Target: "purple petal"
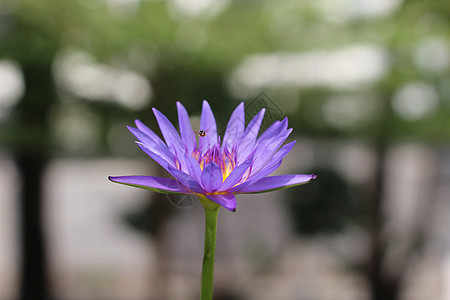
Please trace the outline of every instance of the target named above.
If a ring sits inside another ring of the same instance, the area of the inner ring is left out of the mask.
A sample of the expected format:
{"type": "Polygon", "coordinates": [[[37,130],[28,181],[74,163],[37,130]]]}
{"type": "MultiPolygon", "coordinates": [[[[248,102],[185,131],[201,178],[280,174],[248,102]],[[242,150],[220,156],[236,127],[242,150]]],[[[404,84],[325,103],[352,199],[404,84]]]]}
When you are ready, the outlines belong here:
{"type": "Polygon", "coordinates": [[[162,134],[165,140],[167,145],[169,148],[173,153],[177,152],[180,153],[183,149],[181,140],[179,135],[172,123],[167,119],[167,117],[157,110],[158,109],[153,108],[153,111],[156,118],[162,134]]]}
{"type": "Polygon", "coordinates": [[[237,166],[229,175],[225,180],[220,188],[221,191],[225,191],[231,188],[236,185],[248,169],[250,166],[252,162],[252,158],[250,158],[240,165],[237,166]]]}
{"type": "Polygon", "coordinates": [[[236,108],[233,112],[229,120],[224,137],[222,147],[225,147],[229,151],[231,151],[237,140],[242,137],[245,129],[245,119],[244,102],[241,102],[236,108]]]}
{"type": "Polygon", "coordinates": [[[287,144],[281,147],[270,159],[267,163],[258,170],[253,170],[253,172],[250,176],[248,180],[248,181],[253,180],[255,181],[261,179],[261,178],[266,176],[273,172],[273,171],[277,169],[272,167],[280,165],[283,158],[291,151],[294,146],[296,142],[297,141],[293,141],[293,142],[287,144]]]}
{"type": "Polygon", "coordinates": [[[177,169],[170,166],[169,165],[168,170],[172,176],[173,176],[183,185],[192,191],[196,193],[202,194],[206,192],[205,191],[195,179],[191,176],[177,169]]]}
{"type": "Polygon", "coordinates": [[[235,187],[230,190],[232,192],[238,192],[244,189],[254,183],[267,176],[276,170],[281,164],[283,159],[292,149],[296,142],[294,141],[290,143],[283,146],[279,151],[275,153],[272,157],[260,170],[250,174],[250,176],[247,181],[235,187]]]}
{"type": "Polygon", "coordinates": [[[228,191],[235,193],[239,193],[244,190],[248,187],[257,182],[268,175],[275,171],[277,169],[278,169],[282,162],[282,159],[279,160],[273,163],[262,171],[258,172],[258,174],[253,177],[254,178],[249,179],[241,184],[237,185],[228,191]]]}
{"type": "Polygon", "coordinates": [[[281,121],[276,121],[263,132],[257,140],[257,143],[260,143],[269,138],[276,136],[287,129],[287,117],[281,121]]]}
{"type": "Polygon", "coordinates": [[[253,170],[257,171],[268,161],[285,141],[292,131],[292,129],[287,130],[280,134],[270,138],[267,138],[261,142],[256,145],[254,152],[254,156],[255,158],[253,162],[253,170]]]}
{"type": "Polygon", "coordinates": [[[260,127],[263,117],[264,117],[265,109],[262,109],[250,122],[247,127],[241,140],[239,141],[237,153],[237,162],[240,163],[244,161],[252,152],[260,127]]]}
{"type": "Polygon", "coordinates": [[[205,131],[207,135],[199,138],[199,146],[202,151],[202,155],[209,149],[218,144],[217,137],[217,130],[215,118],[208,102],[204,99],[203,103],[199,130],[205,131]]]}
{"type": "Polygon", "coordinates": [[[201,175],[202,171],[199,164],[197,160],[196,160],[191,156],[187,154],[185,154],[185,161],[186,161],[189,173],[197,182],[201,184],[201,175]]]}
{"type": "Polygon", "coordinates": [[[148,155],[157,163],[160,165],[169,172],[169,166],[174,167],[175,167],[175,165],[173,161],[166,160],[166,159],[152,148],[150,148],[146,145],[141,143],[138,143],[138,146],[148,155]]]}
{"type": "Polygon", "coordinates": [[[268,138],[274,137],[275,136],[281,132],[281,128],[282,126],[281,121],[276,121],[270,125],[258,138],[256,142],[257,143],[259,143],[263,141],[268,138]]]}
{"type": "Polygon", "coordinates": [[[237,211],[236,210],[236,199],[234,195],[230,193],[228,194],[206,194],[205,196],[210,200],[220,205],[233,212],[237,211]]]}
{"type": "Polygon", "coordinates": [[[203,187],[207,192],[213,192],[217,190],[221,185],[223,181],[222,171],[221,170],[220,166],[213,162],[212,162],[207,165],[204,168],[201,175],[201,179],[203,187]]]}
{"type": "Polygon", "coordinates": [[[296,175],[283,175],[266,177],[240,191],[239,193],[258,193],[271,191],[295,186],[307,183],[316,178],[316,174],[298,174],[296,175]]]}
{"type": "Polygon", "coordinates": [[[133,127],[129,126],[126,127],[130,130],[130,131],[145,147],[173,165],[174,163],[174,159],[173,155],[168,149],[166,145],[161,141],[161,145],[158,145],[156,141],[155,141],[150,137],[142,131],[133,127]]]}
{"type": "Polygon", "coordinates": [[[184,159],[184,153],[186,152],[185,148],[177,131],[170,121],[160,112],[156,108],[152,108],[160,128],[161,132],[163,135],[169,149],[173,154],[176,158],[179,163],[179,168],[184,171],[187,171],[187,167],[186,163],[184,159]]]}
{"type": "Polygon", "coordinates": [[[136,119],[135,122],[136,125],[138,129],[147,135],[157,144],[161,146],[162,145],[167,146],[161,139],[158,135],[153,132],[153,131],[140,121],[141,120],[136,119]]]}
{"type": "Polygon", "coordinates": [[[108,179],[114,182],[127,185],[146,189],[161,193],[174,193],[189,194],[192,192],[176,180],[171,178],[167,178],[148,176],[109,176],[108,179]]]}
{"type": "Polygon", "coordinates": [[[192,129],[188,113],[187,112],[183,105],[179,102],[177,102],[178,117],[179,121],[179,126],[181,138],[185,144],[186,148],[188,154],[192,153],[196,145],[196,142],[195,135],[192,129]]]}

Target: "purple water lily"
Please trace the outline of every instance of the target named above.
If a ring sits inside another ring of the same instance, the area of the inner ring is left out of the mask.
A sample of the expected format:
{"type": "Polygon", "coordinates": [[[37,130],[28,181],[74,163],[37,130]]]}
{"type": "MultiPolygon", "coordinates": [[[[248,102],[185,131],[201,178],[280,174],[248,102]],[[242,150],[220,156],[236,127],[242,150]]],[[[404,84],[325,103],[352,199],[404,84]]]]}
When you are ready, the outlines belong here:
{"type": "Polygon", "coordinates": [[[197,134],[192,129],[187,111],[181,103],[177,102],[179,125],[179,133],[168,119],[160,112],[153,107],[153,110],[165,142],[156,134],[139,120],[135,121],[137,128],[128,127],[138,140],[139,147],[174,177],[168,178],[149,176],[127,176],[109,177],[110,181],[163,193],[194,194],[210,200],[233,212],[236,208],[236,194],[265,192],[304,184],[316,178],[316,174],[304,174],[268,176],[280,166],[283,158],[290,152],[296,141],[281,146],[293,129],[287,129],[287,118],[281,121],[276,121],[258,137],[259,130],[265,112],[264,108],[245,126],[244,103],[239,104],[232,114],[228,123],[222,142],[217,133],[217,127],[213,113],[208,102],[203,100],[200,128],[197,134]]]}

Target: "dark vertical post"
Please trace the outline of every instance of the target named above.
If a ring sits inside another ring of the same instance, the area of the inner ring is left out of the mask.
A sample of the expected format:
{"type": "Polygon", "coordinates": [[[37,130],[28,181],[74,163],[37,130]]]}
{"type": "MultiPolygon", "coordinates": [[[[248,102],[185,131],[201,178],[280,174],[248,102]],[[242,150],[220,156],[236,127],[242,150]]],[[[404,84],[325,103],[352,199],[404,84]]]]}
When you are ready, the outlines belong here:
{"type": "Polygon", "coordinates": [[[385,215],[384,211],[385,205],[386,156],[391,139],[393,123],[393,113],[390,103],[391,93],[386,93],[383,97],[383,108],[380,125],[374,139],[375,159],[375,165],[373,185],[369,195],[370,203],[370,217],[371,221],[370,226],[370,240],[371,244],[368,264],[369,270],[367,275],[370,287],[370,296],[371,300],[397,300],[400,292],[402,277],[398,274],[391,274],[385,266],[386,253],[388,249],[388,241],[385,235],[385,215]]]}
{"type": "Polygon", "coordinates": [[[14,113],[16,134],[14,140],[14,158],[20,178],[21,184],[19,195],[20,241],[21,265],[20,269],[19,300],[45,300],[50,298],[49,296],[45,234],[43,226],[43,214],[44,204],[42,184],[43,174],[49,160],[49,141],[50,137],[48,116],[55,99],[52,81],[51,64],[31,64],[23,63],[22,68],[26,89],[25,93],[14,113]]]}

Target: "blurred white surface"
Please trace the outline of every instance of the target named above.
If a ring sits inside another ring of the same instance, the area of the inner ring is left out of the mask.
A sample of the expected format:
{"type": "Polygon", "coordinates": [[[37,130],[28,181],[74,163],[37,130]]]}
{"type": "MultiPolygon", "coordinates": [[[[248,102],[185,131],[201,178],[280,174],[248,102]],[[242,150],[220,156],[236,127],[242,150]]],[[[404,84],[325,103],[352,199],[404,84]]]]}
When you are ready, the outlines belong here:
{"type": "Polygon", "coordinates": [[[69,295],[71,299],[91,299],[105,297],[112,299],[144,299],[148,293],[148,282],[152,251],[149,241],[136,234],[121,221],[122,215],[143,201],[148,200],[148,191],[117,185],[108,181],[107,175],[136,174],[151,174],[147,164],[139,161],[85,160],[54,160],[49,167],[46,178],[47,201],[46,205],[47,213],[46,223],[48,232],[51,263],[54,276],[54,286],[61,297],[69,295]]]}

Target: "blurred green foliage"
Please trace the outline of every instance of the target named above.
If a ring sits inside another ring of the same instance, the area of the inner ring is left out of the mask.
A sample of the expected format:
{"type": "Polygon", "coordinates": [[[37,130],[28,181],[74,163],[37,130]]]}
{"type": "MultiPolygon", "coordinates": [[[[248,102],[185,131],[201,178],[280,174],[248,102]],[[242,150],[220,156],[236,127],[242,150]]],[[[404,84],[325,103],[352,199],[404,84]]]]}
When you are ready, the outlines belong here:
{"type": "MultiPolygon", "coordinates": [[[[249,55],[275,53],[300,53],[321,50],[331,51],[353,44],[370,44],[379,46],[388,53],[389,71],[378,81],[349,88],[335,88],[324,85],[296,87],[288,84],[264,89],[275,99],[282,98],[288,93],[297,104],[291,109],[288,104],[285,109],[293,127],[301,128],[302,134],[335,138],[350,137],[371,138],[377,135],[381,123],[389,122],[391,126],[385,134],[395,139],[416,139],[437,142],[449,139],[449,69],[436,71],[425,70],[416,64],[415,54],[419,45],[428,38],[440,39],[448,49],[449,37],[448,17],[450,12],[446,1],[404,1],[387,15],[342,14],[345,9],[330,10],[325,2],[305,1],[231,1],[214,13],[191,15],[169,1],[132,1],[128,2],[67,0],[63,1],[39,1],[24,0],[1,5],[0,57],[11,59],[21,65],[54,66],[56,57],[68,49],[88,53],[98,62],[114,67],[121,66],[145,75],[153,91],[153,103],[172,118],[175,114],[173,102],[180,100],[187,104],[191,113],[199,112],[202,98],[210,100],[217,111],[225,112],[218,115],[219,122],[224,123],[226,115],[238,101],[251,99],[258,95],[257,90],[243,99],[230,90],[227,83],[231,71],[249,55]],[[416,119],[406,119],[394,112],[386,112],[386,101],[390,105],[394,96],[403,85],[417,81],[426,83],[434,89],[439,98],[437,106],[432,112],[416,119]],[[331,98],[338,95],[353,98],[361,102],[368,101],[373,110],[369,117],[341,126],[329,121],[324,113],[331,98]]],[[[130,122],[133,115],[154,123],[148,106],[135,110],[105,101],[96,102],[74,95],[56,81],[57,97],[84,100],[92,111],[101,116],[102,135],[109,134],[107,128],[118,122],[130,122]]],[[[109,147],[103,142],[102,148],[109,147]]]]}

